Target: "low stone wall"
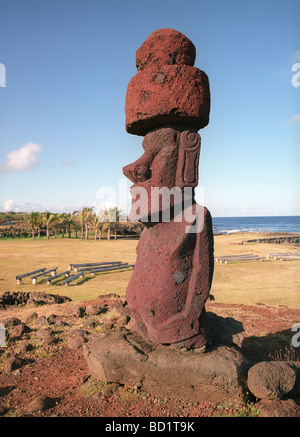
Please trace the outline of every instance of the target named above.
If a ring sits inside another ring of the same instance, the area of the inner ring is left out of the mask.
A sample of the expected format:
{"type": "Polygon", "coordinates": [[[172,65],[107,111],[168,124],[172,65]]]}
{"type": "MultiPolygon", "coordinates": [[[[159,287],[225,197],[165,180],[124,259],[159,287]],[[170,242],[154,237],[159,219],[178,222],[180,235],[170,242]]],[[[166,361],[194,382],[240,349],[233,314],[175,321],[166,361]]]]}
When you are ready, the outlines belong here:
{"type": "Polygon", "coordinates": [[[286,243],[295,244],[299,244],[300,242],[300,235],[290,235],[288,236],[273,237],[261,238],[257,239],[243,240],[243,243],[271,243],[282,244],[286,243]]]}
{"type": "Polygon", "coordinates": [[[0,308],[5,308],[11,306],[22,306],[31,304],[35,306],[47,304],[56,304],[63,303],[71,301],[71,299],[65,296],[61,296],[56,294],[50,294],[42,292],[11,292],[7,291],[0,296],[0,308]]]}

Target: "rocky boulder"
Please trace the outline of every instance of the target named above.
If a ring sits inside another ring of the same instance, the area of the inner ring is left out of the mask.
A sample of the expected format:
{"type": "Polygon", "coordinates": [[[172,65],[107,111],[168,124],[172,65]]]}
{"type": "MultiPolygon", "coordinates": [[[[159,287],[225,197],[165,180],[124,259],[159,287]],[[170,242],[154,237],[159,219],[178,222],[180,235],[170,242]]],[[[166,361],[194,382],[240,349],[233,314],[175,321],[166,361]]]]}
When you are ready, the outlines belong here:
{"type": "Polygon", "coordinates": [[[85,355],[91,375],[94,379],[114,383],[125,384],[139,387],[158,396],[164,396],[186,400],[228,402],[228,400],[241,398],[245,385],[247,372],[249,364],[242,354],[235,347],[222,346],[207,352],[194,350],[184,351],[173,348],[169,346],[155,345],[142,339],[139,335],[124,329],[120,331],[110,332],[92,339],[83,345],[85,355]]]}
{"type": "Polygon", "coordinates": [[[17,306],[32,305],[37,306],[47,304],[58,304],[67,302],[72,300],[66,296],[62,296],[55,294],[50,294],[43,292],[10,292],[8,291],[0,295],[0,308],[5,308],[9,306],[17,306]]]}
{"type": "Polygon", "coordinates": [[[254,396],[260,399],[281,399],[282,397],[287,395],[296,389],[297,374],[299,371],[295,362],[273,361],[268,362],[264,361],[256,364],[249,369],[248,376],[248,388],[254,396]]]}

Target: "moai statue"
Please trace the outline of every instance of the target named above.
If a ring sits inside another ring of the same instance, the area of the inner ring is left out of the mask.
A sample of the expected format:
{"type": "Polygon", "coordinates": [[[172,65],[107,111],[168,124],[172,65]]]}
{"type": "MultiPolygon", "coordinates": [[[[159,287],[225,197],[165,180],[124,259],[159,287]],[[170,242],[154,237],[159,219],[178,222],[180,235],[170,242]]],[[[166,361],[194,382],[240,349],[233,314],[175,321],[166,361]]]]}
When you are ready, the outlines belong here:
{"type": "Polygon", "coordinates": [[[127,89],[125,108],[127,133],[144,136],[143,144],[144,154],[135,162],[123,168],[123,173],[134,183],[131,188],[132,200],[130,216],[139,218],[145,225],[138,244],[136,264],[126,292],[126,298],[137,329],[141,336],[152,343],[169,345],[179,348],[200,348],[209,342],[209,328],[206,323],[205,303],[209,296],[214,268],[212,223],[209,211],[194,201],[194,189],[198,183],[198,166],[201,140],[198,131],[209,123],[210,100],[209,81],[205,73],[194,67],[195,48],[192,42],[180,32],[170,29],[161,29],[152,33],[136,52],[136,62],[138,73],[131,80],[127,89]]]}

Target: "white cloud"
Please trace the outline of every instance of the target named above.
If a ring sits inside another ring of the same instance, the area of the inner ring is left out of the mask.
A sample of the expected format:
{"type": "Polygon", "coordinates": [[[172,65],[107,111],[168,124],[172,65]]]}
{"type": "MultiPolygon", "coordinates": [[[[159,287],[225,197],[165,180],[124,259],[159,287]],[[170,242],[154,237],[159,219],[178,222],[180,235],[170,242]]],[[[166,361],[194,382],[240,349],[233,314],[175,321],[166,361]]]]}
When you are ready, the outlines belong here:
{"type": "Polygon", "coordinates": [[[298,114],[293,114],[291,118],[285,121],[288,123],[291,124],[299,124],[300,122],[300,113],[298,114]]]}
{"type": "Polygon", "coordinates": [[[40,159],[39,155],[41,151],[42,147],[38,144],[29,142],[24,145],[18,149],[12,151],[8,153],[6,157],[6,161],[1,165],[1,171],[7,173],[24,171],[31,170],[37,167],[40,159]]]}
{"type": "Polygon", "coordinates": [[[63,213],[61,212],[71,213],[81,208],[83,204],[72,204],[68,202],[60,205],[58,204],[54,204],[47,202],[42,204],[30,201],[20,204],[15,203],[14,199],[9,199],[3,203],[0,207],[0,212],[8,212],[12,211],[17,212],[27,212],[29,213],[33,211],[36,212],[41,212],[49,211],[55,213],[63,213]]]}
{"type": "Polygon", "coordinates": [[[0,207],[0,211],[7,212],[13,211],[16,212],[29,212],[34,211],[43,212],[48,209],[45,205],[42,205],[38,203],[32,202],[29,201],[22,204],[18,204],[12,199],[8,199],[10,200],[5,201],[3,205],[3,207],[0,207]]]}
{"type": "Polygon", "coordinates": [[[63,161],[63,165],[68,167],[76,165],[76,162],[72,159],[74,158],[68,157],[63,161]]]}
{"type": "Polygon", "coordinates": [[[49,207],[49,210],[53,211],[57,211],[62,212],[71,213],[78,210],[82,207],[82,205],[74,204],[72,204],[68,202],[67,202],[65,203],[64,203],[59,206],[54,206],[54,205],[49,207]]]}
{"type": "Polygon", "coordinates": [[[299,62],[300,62],[300,49],[296,51],[292,54],[292,55],[290,59],[290,63],[293,64],[299,62]]]}
{"type": "Polygon", "coordinates": [[[12,211],[15,205],[13,199],[10,199],[4,202],[4,209],[3,207],[4,212],[12,211]]]}
{"type": "Polygon", "coordinates": [[[294,114],[291,119],[291,122],[296,123],[300,123],[300,113],[298,114],[294,114]]]}

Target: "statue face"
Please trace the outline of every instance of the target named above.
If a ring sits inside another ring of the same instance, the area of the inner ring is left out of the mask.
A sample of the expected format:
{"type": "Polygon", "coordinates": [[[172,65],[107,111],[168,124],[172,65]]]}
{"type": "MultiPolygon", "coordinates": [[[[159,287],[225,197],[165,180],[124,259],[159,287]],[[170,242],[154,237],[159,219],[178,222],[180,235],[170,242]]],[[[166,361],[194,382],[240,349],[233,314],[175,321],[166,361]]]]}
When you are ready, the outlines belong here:
{"type": "MultiPolygon", "coordinates": [[[[144,154],[136,161],[123,168],[123,174],[134,183],[130,190],[132,197],[132,204],[131,211],[129,215],[131,220],[138,218],[145,223],[152,221],[148,218],[168,208],[171,209],[175,204],[182,203],[182,192],[184,187],[189,186],[193,187],[197,185],[198,179],[198,162],[200,146],[200,137],[195,130],[191,130],[176,128],[172,126],[166,126],[150,132],[146,135],[143,141],[144,154]],[[137,211],[138,206],[140,210],[137,211]]],[[[157,219],[154,221],[161,221],[157,219]]]]}
{"type": "Polygon", "coordinates": [[[143,140],[143,144],[144,154],[136,161],[123,168],[123,174],[127,177],[134,183],[130,190],[132,197],[132,205],[130,214],[130,218],[133,219],[137,212],[140,217],[145,215],[145,222],[149,220],[150,215],[162,210],[165,207],[171,207],[173,200],[171,195],[169,205],[163,205],[163,200],[160,195],[159,203],[154,200],[153,188],[154,190],[166,189],[170,190],[175,186],[175,182],[178,156],[177,130],[169,127],[165,127],[148,133],[143,140]],[[136,211],[137,205],[137,201],[139,206],[140,210],[136,211]]]}

